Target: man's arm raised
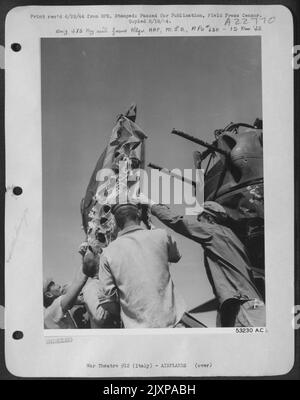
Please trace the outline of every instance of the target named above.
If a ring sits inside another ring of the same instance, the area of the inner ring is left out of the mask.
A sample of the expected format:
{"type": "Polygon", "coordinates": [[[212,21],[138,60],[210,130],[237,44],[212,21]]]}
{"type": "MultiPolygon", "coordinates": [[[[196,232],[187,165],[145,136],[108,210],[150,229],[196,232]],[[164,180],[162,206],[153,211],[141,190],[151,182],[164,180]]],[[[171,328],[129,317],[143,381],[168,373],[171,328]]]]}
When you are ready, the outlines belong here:
{"type": "Polygon", "coordinates": [[[69,286],[67,291],[66,294],[62,295],[61,300],[61,307],[64,313],[73,307],[79,294],[81,290],[85,284],[88,278],[83,272],[83,266],[81,266],[76,275],[73,281],[70,286],[69,286]]]}
{"type": "Polygon", "coordinates": [[[150,200],[145,195],[141,193],[139,197],[141,204],[148,204],[151,209],[151,213],[167,226],[176,232],[181,234],[186,237],[199,243],[201,243],[209,239],[210,235],[202,224],[198,221],[190,222],[186,216],[175,214],[168,206],[161,204],[157,204],[150,200]]]}

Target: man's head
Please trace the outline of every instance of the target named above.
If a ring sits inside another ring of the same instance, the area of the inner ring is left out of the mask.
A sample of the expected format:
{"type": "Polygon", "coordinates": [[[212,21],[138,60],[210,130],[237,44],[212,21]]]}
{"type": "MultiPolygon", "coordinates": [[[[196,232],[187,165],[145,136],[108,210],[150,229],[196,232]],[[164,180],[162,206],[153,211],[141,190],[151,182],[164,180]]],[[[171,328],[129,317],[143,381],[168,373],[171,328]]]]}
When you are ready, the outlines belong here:
{"type": "Polygon", "coordinates": [[[61,286],[55,283],[52,279],[53,278],[47,278],[44,280],[43,287],[43,296],[44,306],[47,307],[51,305],[53,301],[57,298],[62,294],[62,290],[61,286]]]}
{"type": "Polygon", "coordinates": [[[66,294],[71,284],[69,283],[67,283],[63,285],[61,289],[61,293],[62,295],[66,294]]]}
{"type": "Polygon", "coordinates": [[[227,218],[227,214],[225,208],[218,203],[213,201],[208,201],[204,203],[203,207],[203,211],[198,216],[198,220],[205,220],[211,223],[218,223],[222,224],[227,218]]]}
{"type": "Polygon", "coordinates": [[[88,249],[83,257],[83,273],[87,276],[91,278],[93,278],[98,275],[99,271],[99,267],[100,255],[98,254],[93,253],[90,249],[88,249]]]}
{"type": "Polygon", "coordinates": [[[117,204],[112,207],[112,213],[114,214],[117,225],[119,229],[123,229],[127,226],[132,225],[139,225],[141,221],[141,211],[139,207],[137,205],[129,203],[125,203],[127,204],[117,204]]]}

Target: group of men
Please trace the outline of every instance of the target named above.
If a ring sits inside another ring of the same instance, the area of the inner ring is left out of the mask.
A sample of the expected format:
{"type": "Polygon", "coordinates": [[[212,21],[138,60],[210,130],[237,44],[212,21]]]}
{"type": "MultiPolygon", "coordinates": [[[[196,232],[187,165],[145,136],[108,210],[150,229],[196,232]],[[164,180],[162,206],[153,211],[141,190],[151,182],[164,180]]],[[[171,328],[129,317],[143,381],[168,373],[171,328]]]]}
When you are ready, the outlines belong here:
{"type": "Polygon", "coordinates": [[[89,328],[180,328],[199,327],[204,326],[190,318],[186,311],[185,302],[176,289],[169,268],[170,263],[177,263],[181,258],[177,244],[168,231],[163,229],[144,229],[141,224],[141,206],[146,204],[153,215],[171,229],[200,244],[204,251],[204,264],[209,281],[218,303],[217,327],[246,327],[253,326],[262,327],[266,325],[265,305],[261,295],[255,285],[252,274],[251,265],[244,246],[227,224],[226,210],[218,203],[210,201],[204,203],[203,211],[192,219],[173,213],[166,205],[156,204],[141,193],[137,202],[113,205],[112,209],[118,229],[118,237],[113,241],[99,254],[94,254],[93,250],[86,243],[81,247],[82,264],[73,282],[64,290],[50,279],[44,281],[44,326],[49,329],[66,328],[77,328],[71,311],[77,303],[83,304],[88,315],[89,328]]]}

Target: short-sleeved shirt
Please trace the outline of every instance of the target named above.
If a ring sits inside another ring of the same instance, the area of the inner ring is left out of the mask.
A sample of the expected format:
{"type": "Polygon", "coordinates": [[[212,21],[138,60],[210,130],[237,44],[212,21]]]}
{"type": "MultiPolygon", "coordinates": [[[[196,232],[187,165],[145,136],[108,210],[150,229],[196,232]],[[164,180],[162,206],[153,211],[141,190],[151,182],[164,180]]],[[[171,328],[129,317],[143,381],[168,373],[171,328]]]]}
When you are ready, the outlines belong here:
{"type": "Polygon", "coordinates": [[[204,250],[205,265],[208,277],[215,295],[219,301],[220,306],[227,300],[233,298],[243,300],[262,299],[253,281],[250,261],[247,255],[245,247],[230,228],[219,224],[204,223],[199,221],[195,218],[191,220],[186,217],[175,214],[165,205],[156,204],[152,206],[151,210],[152,214],[172,229],[177,232],[201,244],[204,250]]]}
{"type": "Polygon", "coordinates": [[[166,231],[162,229],[147,230],[137,225],[126,228],[120,232],[117,239],[104,249],[100,259],[99,279],[103,284],[105,296],[113,296],[117,289],[121,307],[121,318],[125,328],[156,328],[173,327],[181,318],[185,310],[185,305],[181,296],[177,293],[170,275],[169,262],[177,262],[180,258],[176,243],[166,231]]]}
{"type": "Polygon", "coordinates": [[[68,311],[64,313],[61,306],[61,300],[62,296],[60,296],[54,300],[51,305],[44,309],[44,327],[47,329],[76,329],[77,327],[71,315],[68,311]]]}
{"type": "MultiPolygon", "coordinates": [[[[91,328],[94,329],[116,328],[120,328],[120,319],[119,315],[115,315],[103,309],[101,304],[107,300],[104,295],[103,291],[102,286],[97,278],[89,279],[83,288],[83,300],[87,311],[89,315],[91,328]]],[[[114,298],[110,300],[115,303],[118,301],[114,298]]],[[[120,309],[116,303],[116,310],[120,309]]]]}

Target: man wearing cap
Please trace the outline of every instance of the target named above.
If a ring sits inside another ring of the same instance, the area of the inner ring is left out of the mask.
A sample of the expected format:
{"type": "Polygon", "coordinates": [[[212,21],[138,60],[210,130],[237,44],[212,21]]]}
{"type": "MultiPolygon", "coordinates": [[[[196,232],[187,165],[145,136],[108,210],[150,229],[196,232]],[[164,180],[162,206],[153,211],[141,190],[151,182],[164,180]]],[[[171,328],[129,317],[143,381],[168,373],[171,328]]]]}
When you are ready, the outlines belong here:
{"type": "Polygon", "coordinates": [[[155,203],[142,194],[139,199],[141,203],[148,204],[151,208],[151,213],[166,225],[175,231],[185,236],[202,245],[204,252],[204,259],[207,275],[214,293],[218,300],[219,304],[219,311],[216,325],[225,327],[236,326],[256,326],[260,327],[265,326],[265,305],[253,281],[251,269],[251,265],[244,246],[234,233],[226,224],[226,220],[227,216],[226,211],[220,204],[210,201],[205,202],[203,210],[199,215],[192,220],[187,217],[174,214],[167,206],[155,203]]]}
{"type": "MultiPolygon", "coordinates": [[[[165,230],[161,229],[148,230],[141,227],[141,210],[136,204],[117,204],[112,209],[119,230],[118,237],[105,248],[100,258],[99,279],[103,285],[105,296],[109,298],[117,293],[120,300],[121,318],[125,328],[172,328],[179,324],[185,310],[185,306],[181,297],[176,291],[169,270],[169,262],[179,262],[180,256],[176,243],[165,230]]],[[[106,307],[106,302],[101,306],[106,307]]]]}
{"type": "Polygon", "coordinates": [[[57,284],[50,278],[45,278],[43,285],[44,311],[44,327],[47,329],[73,329],[77,328],[76,324],[69,311],[75,303],[80,292],[87,280],[88,276],[84,274],[82,266],[77,273],[77,275],[64,294],[63,293],[63,288],[57,284]]]}
{"type": "Polygon", "coordinates": [[[46,278],[43,285],[44,303],[44,326],[48,329],[74,329],[78,327],[70,311],[78,300],[78,296],[82,290],[83,299],[83,303],[88,311],[91,329],[100,328],[120,328],[119,315],[119,306],[115,297],[105,298],[101,290],[101,286],[97,278],[99,267],[99,256],[94,254],[84,242],[80,247],[79,251],[82,256],[82,264],[73,282],[66,287],[62,287],[54,282],[51,278],[46,278]],[[109,312],[105,310],[101,307],[101,301],[107,301],[109,308],[109,312]]]}

